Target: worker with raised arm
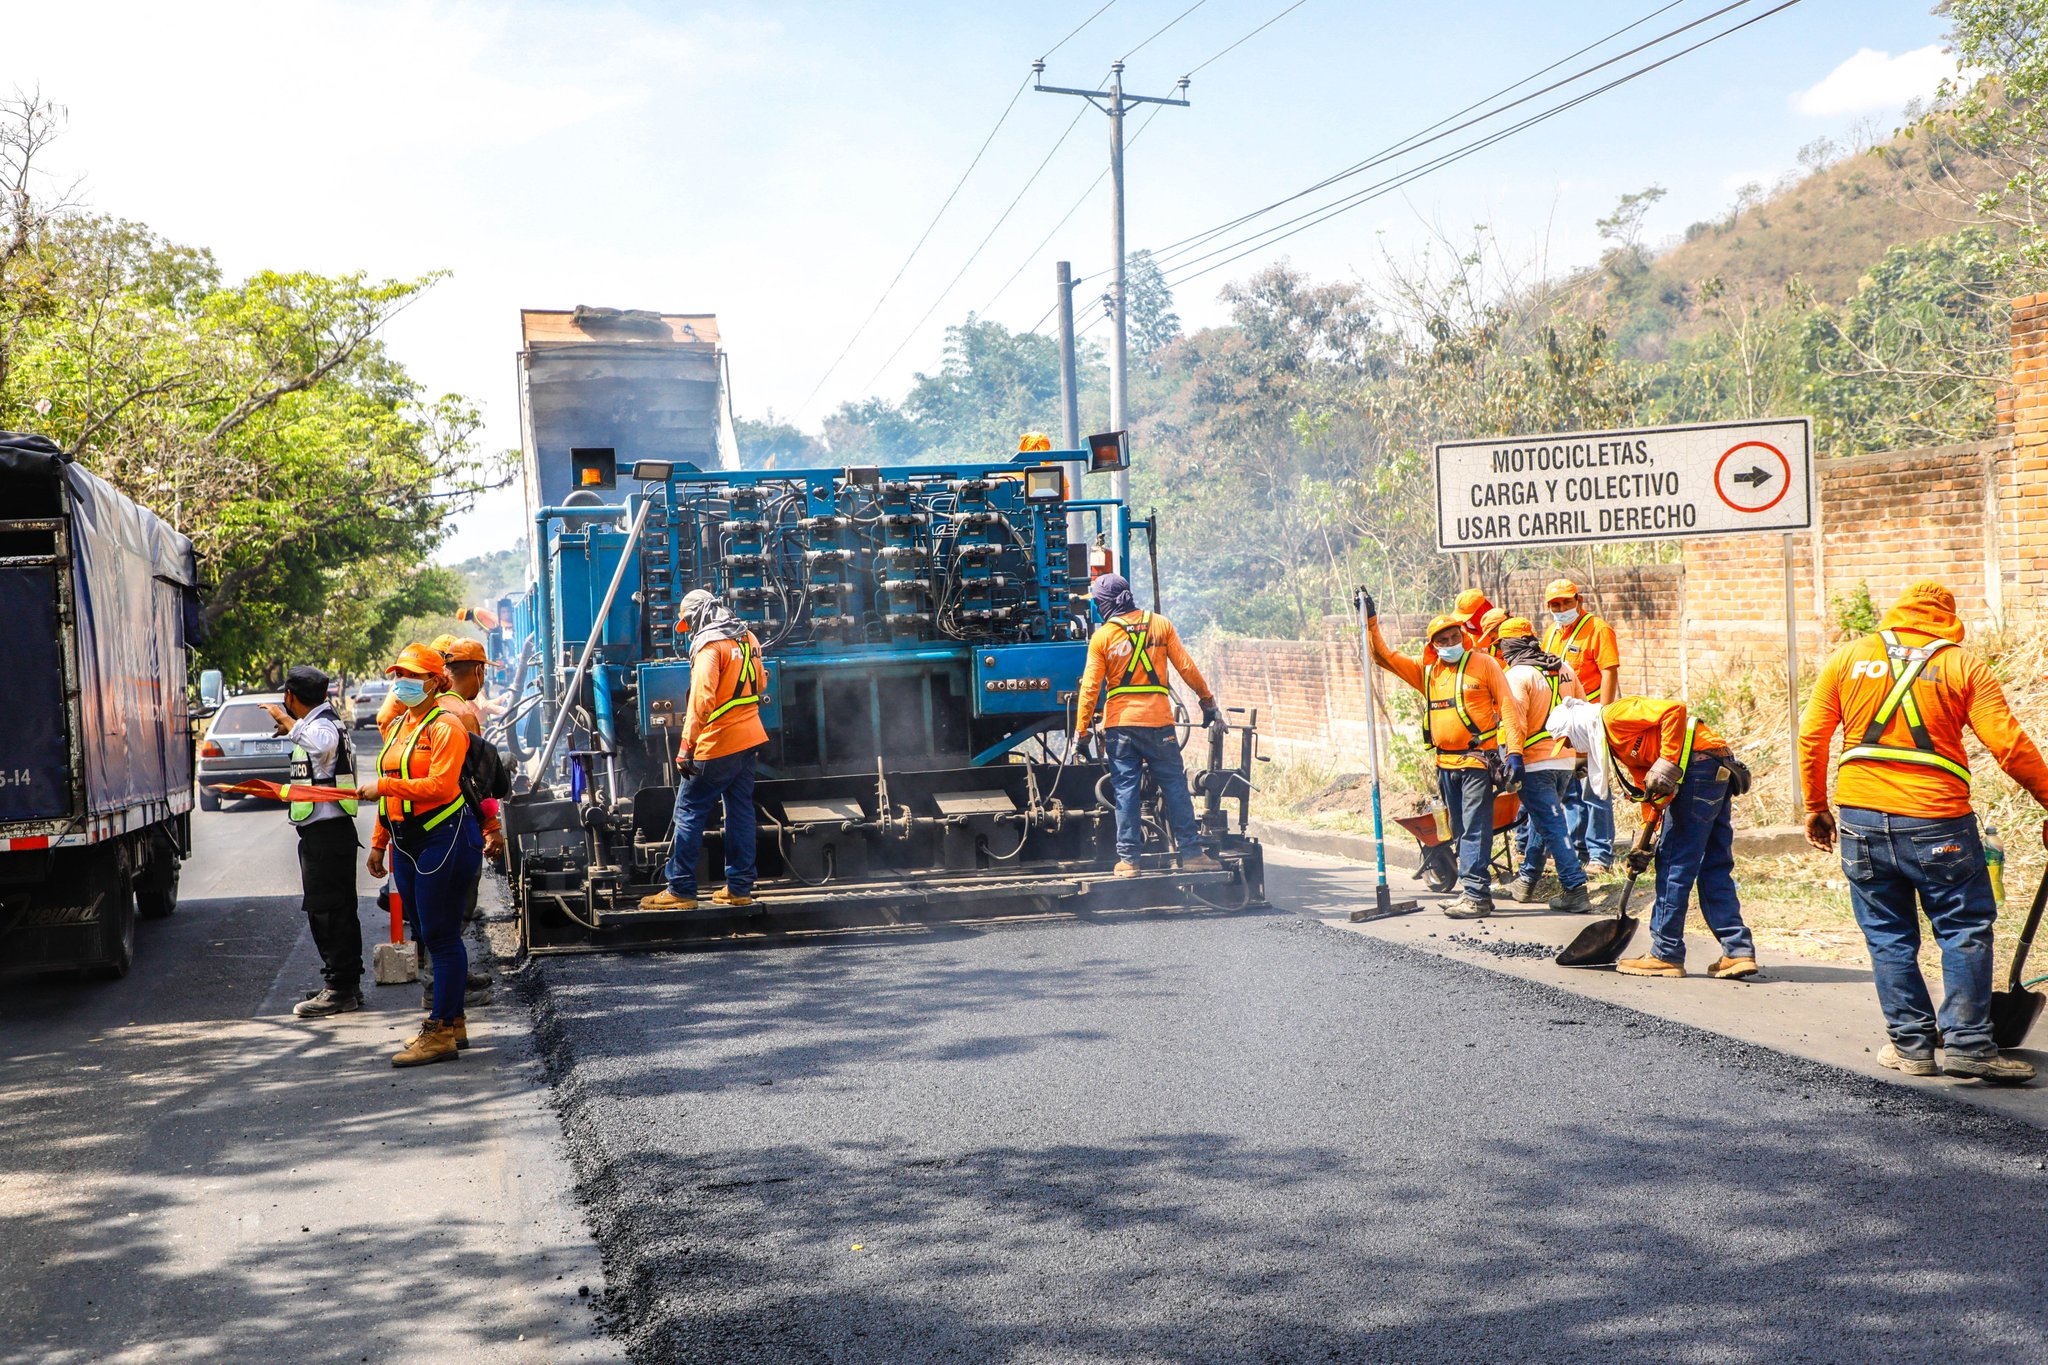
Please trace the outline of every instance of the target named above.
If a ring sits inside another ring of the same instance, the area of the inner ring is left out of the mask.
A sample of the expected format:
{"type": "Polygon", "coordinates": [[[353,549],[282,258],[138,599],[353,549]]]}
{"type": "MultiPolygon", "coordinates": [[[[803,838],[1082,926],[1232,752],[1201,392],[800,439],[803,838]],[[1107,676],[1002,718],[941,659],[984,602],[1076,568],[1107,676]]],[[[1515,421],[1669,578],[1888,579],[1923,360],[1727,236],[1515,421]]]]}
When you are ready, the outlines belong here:
{"type": "Polygon", "coordinates": [[[1915,1076],[1946,1072],[2010,1085],[2032,1079],[2033,1066],[1999,1052],[1989,1023],[1996,903],[1971,800],[1971,774],[1962,732],[1973,731],[2005,773],[2048,807],[2048,764],[2016,720],[1990,667],[1961,644],[1965,634],[1951,591],[1935,581],[1913,582],[1880,620],[1878,632],[1843,645],[1824,663],[1801,719],[1799,765],[1808,841],[1825,852],[1839,840],[1841,861],[1869,953],[1889,1040],[1879,1054],[1880,1064],[1915,1076]],[[1921,934],[1916,898],[1940,946],[1944,995],[1938,1018],[1918,963],[1921,934]],[[1841,730],[1844,749],[1833,789],[1840,822],[1829,807],[1828,770],[1832,738],[1841,730]]]}
{"type": "Polygon", "coordinates": [[[1507,618],[1498,627],[1498,651],[1523,731],[1524,776],[1521,787],[1521,805],[1525,818],[1518,832],[1520,867],[1511,893],[1518,902],[1533,901],[1547,862],[1554,859],[1563,893],[1549,902],[1547,908],[1558,912],[1591,913],[1586,874],[1569,838],[1563,801],[1565,790],[1577,772],[1578,754],[1549,724],[1550,716],[1563,698],[1584,699],[1580,684],[1560,660],[1537,647],[1533,624],[1524,618],[1507,618]]]}
{"type": "Polygon", "coordinates": [[[1078,693],[1075,744],[1083,743],[1095,719],[1098,693],[1106,691],[1101,714],[1116,810],[1117,877],[1137,876],[1144,838],[1141,804],[1142,778],[1149,768],[1160,791],[1167,821],[1185,870],[1213,871],[1223,866],[1207,851],[1195,813],[1173,714],[1167,671],[1169,665],[1197,695],[1205,725],[1221,724],[1222,715],[1209,687],[1167,617],[1138,609],[1129,583],[1119,574],[1097,576],[1090,588],[1091,605],[1103,620],[1092,635],[1078,693]]]}
{"type": "MultiPolygon", "coordinates": [[[[1580,589],[1572,580],[1560,578],[1547,584],[1544,603],[1551,622],[1542,644],[1543,651],[1561,659],[1579,681],[1586,699],[1604,705],[1618,699],[1620,663],[1617,635],[1610,625],[1587,610],[1580,589]]],[[[1613,858],[1614,822],[1611,800],[1593,797],[1589,786],[1582,779],[1569,785],[1566,795],[1568,826],[1575,849],[1591,876],[1609,872],[1613,858]]]]}
{"type": "MultiPolygon", "coordinates": [[[[1605,778],[1610,775],[1625,795],[1639,803],[1641,819],[1661,822],[1654,849],[1629,853],[1631,873],[1647,870],[1654,858],[1656,898],[1650,917],[1650,954],[1617,963],[1616,970],[1627,975],[1676,978],[1686,976],[1684,930],[1687,907],[1695,892],[1703,919],[1719,941],[1722,955],[1707,970],[1716,979],[1740,979],[1758,972],[1753,937],[1743,918],[1734,877],[1731,787],[1738,769],[1729,745],[1705,723],[1690,716],[1683,701],[1627,695],[1598,708],[1600,725],[1589,739],[1587,783],[1601,800],[1608,797],[1605,778]]],[[[1553,730],[1568,724],[1573,703],[1562,703],[1553,730]]]]}
{"type": "Polygon", "coordinates": [[[676,794],[671,851],[665,870],[666,887],[640,901],[642,909],[689,910],[698,906],[698,864],[710,812],[722,806],[723,886],[710,897],[717,906],[751,908],[756,877],[758,822],[754,799],[757,758],[768,738],[758,710],[768,682],[759,640],[730,607],[707,590],[696,589],[684,596],[679,612],[688,631],[691,685],[676,761],[683,775],[676,794]]]}
{"type": "Polygon", "coordinates": [[[1389,649],[1382,637],[1372,596],[1364,593],[1360,603],[1367,616],[1371,652],[1376,663],[1422,693],[1426,705],[1425,739],[1435,754],[1439,788],[1459,855],[1461,896],[1443,912],[1450,918],[1475,918],[1491,913],[1490,849],[1493,836],[1494,764],[1500,763],[1506,783],[1519,782],[1523,775],[1523,736],[1519,708],[1513,703],[1506,675],[1496,659],[1467,647],[1464,619],[1447,613],[1430,621],[1422,654],[1414,658],[1389,649]]]}

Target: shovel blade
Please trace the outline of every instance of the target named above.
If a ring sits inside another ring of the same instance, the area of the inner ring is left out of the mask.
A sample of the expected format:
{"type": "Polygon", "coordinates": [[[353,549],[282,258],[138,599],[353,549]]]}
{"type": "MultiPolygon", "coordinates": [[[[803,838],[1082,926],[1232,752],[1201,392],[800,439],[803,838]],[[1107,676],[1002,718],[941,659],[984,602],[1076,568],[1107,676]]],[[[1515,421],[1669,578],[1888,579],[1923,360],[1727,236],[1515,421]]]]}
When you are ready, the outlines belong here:
{"type": "Polygon", "coordinates": [[[1579,968],[1611,968],[1618,962],[1635,933],[1638,923],[1637,917],[1623,913],[1587,925],[1555,958],[1556,966],[1579,968]]]}
{"type": "Polygon", "coordinates": [[[1990,1020],[1994,1041],[2001,1050],[2020,1047],[2043,1007],[2044,996],[2019,986],[2009,990],[1994,992],[1990,1001],[1990,1020]]]}

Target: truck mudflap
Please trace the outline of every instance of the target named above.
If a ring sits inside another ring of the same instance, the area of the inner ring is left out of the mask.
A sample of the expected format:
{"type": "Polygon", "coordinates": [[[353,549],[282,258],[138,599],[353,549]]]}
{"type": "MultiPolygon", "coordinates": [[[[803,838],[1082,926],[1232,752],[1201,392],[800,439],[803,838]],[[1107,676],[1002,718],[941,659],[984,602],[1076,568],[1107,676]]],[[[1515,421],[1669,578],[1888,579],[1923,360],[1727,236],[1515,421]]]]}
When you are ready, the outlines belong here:
{"type": "Polygon", "coordinates": [[[1120,877],[1092,866],[1070,870],[1039,868],[1013,872],[923,876],[821,887],[787,884],[758,891],[754,905],[734,908],[701,899],[695,909],[641,910],[638,901],[661,886],[608,884],[603,880],[531,875],[521,897],[521,924],[528,952],[538,955],[612,951],[760,946],[855,935],[918,933],[959,925],[1164,914],[1213,914],[1265,909],[1262,851],[1256,840],[1234,836],[1220,853],[1221,871],[1182,871],[1161,857],[1137,875],[1120,877]]]}

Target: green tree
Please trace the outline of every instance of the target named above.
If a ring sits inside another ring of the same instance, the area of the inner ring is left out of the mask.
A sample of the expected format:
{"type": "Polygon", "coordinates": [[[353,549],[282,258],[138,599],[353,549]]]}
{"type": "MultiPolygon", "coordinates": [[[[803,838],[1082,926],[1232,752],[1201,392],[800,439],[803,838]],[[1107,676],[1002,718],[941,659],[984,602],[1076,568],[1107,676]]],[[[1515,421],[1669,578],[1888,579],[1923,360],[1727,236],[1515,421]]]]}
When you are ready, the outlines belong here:
{"type": "Polygon", "coordinates": [[[1182,336],[1181,320],[1175,311],[1173,295],[1152,253],[1142,249],[1128,254],[1126,270],[1126,336],[1131,359],[1158,373],[1157,357],[1159,352],[1182,336]]]}
{"type": "Polygon", "coordinates": [[[791,423],[778,420],[771,409],[763,420],[740,418],[734,423],[742,464],[749,468],[814,468],[825,461],[825,449],[822,440],[805,433],[791,423]]]}
{"type": "Polygon", "coordinates": [[[2048,0],[1945,0],[1936,10],[1951,20],[1950,42],[1958,63],[1958,75],[1943,83],[1934,107],[1909,133],[1951,142],[1986,164],[1992,189],[1972,191],[1975,178],[1943,177],[1936,179],[1978,223],[1996,229],[1999,272],[2010,293],[2034,292],[2048,283],[2048,0]]]}

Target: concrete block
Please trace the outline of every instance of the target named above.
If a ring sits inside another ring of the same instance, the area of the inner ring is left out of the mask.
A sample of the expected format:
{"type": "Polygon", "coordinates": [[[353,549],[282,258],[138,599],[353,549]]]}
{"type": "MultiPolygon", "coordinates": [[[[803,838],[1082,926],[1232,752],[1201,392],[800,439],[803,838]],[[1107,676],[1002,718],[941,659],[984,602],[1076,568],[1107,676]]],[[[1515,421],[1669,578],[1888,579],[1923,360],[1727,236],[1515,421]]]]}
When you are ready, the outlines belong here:
{"type": "Polygon", "coordinates": [[[379,943],[374,947],[372,964],[375,981],[380,985],[407,984],[417,982],[419,978],[416,944],[408,941],[401,943],[379,943]]]}

